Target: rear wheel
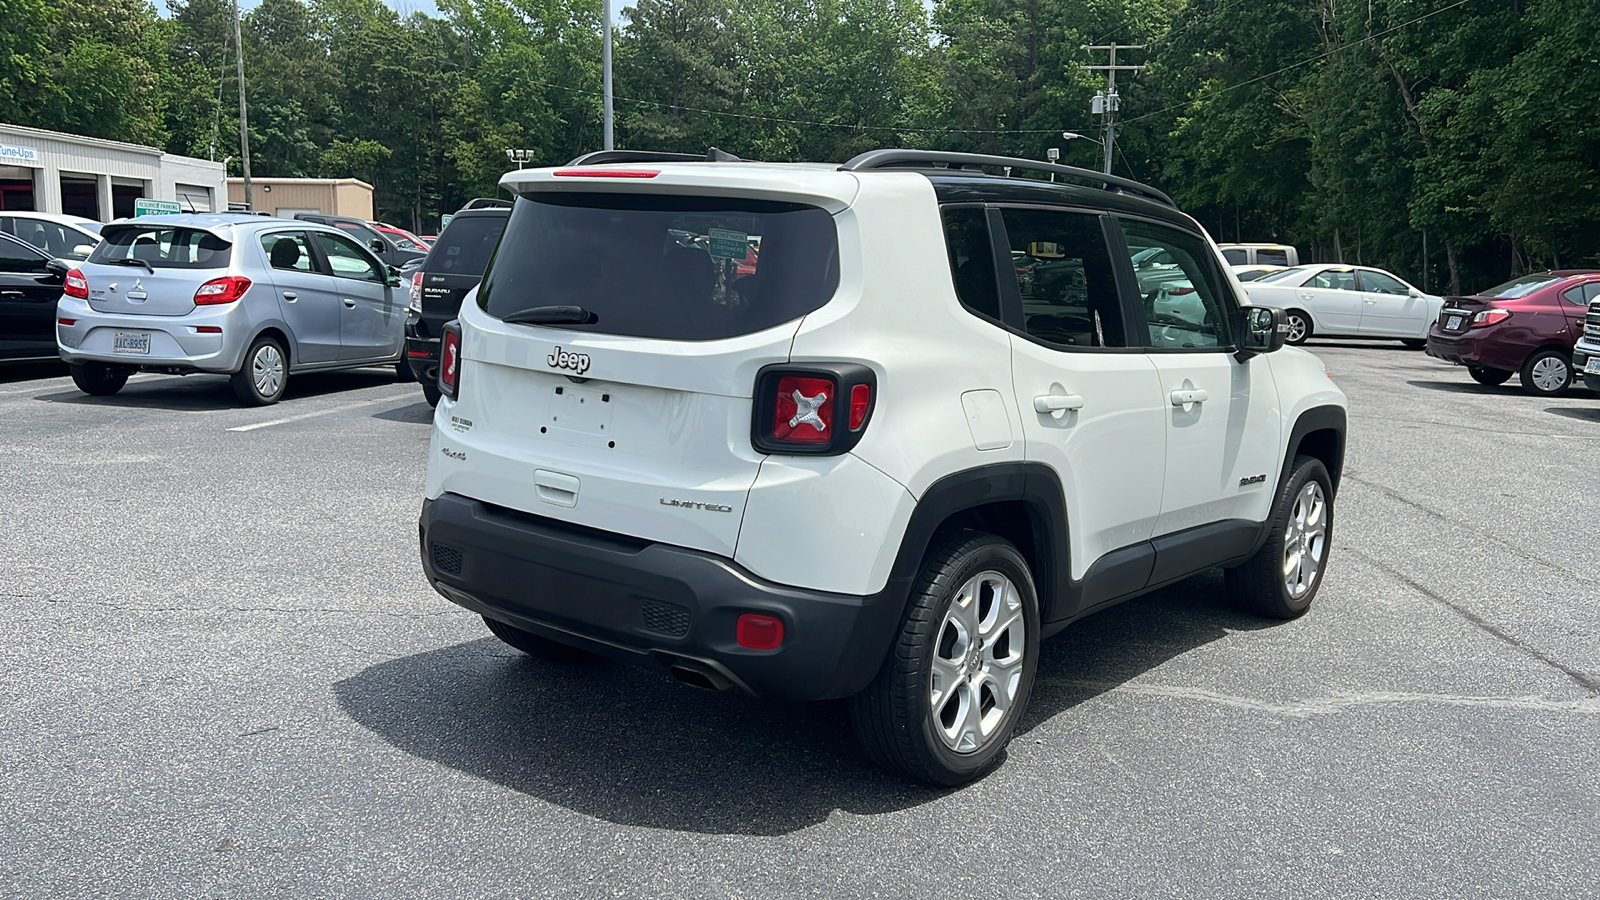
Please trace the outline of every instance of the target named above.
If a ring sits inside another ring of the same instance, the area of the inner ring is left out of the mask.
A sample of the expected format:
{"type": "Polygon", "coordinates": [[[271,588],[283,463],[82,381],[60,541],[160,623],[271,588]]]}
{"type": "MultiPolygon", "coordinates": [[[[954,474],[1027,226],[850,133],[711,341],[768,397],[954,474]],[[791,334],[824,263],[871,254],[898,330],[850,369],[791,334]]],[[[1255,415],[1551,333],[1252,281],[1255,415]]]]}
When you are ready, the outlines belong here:
{"type": "Polygon", "coordinates": [[[409,383],[417,380],[412,370],[408,360],[402,359],[395,364],[395,368],[397,379],[402,383],[409,383]]]}
{"type": "Polygon", "coordinates": [[[1303,615],[1310,607],[1325,572],[1331,544],[1333,494],[1329,474],[1320,460],[1304,455],[1294,459],[1294,467],[1275,504],[1267,541],[1247,562],[1225,571],[1226,584],[1234,600],[1248,611],[1270,618],[1293,619],[1303,615]]]}
{"type": "Polygon", "coordinates": [[[441,397],[441,393],[436,385],[425,380],[421,385],[426,402],[432,407],[437,407],[441,397]]]}
{"type": "Polygon", "coordinates": [[[978,778],[995,765],[1027,706],[1038,659],[1039,613],[1033,582],[1025,561],[1011,544],[995,536],[966,532],[936,547],[925,561],[897,638],[875,681],[850,701],[850,720],[864,751],[878,764],[917,780],[942,785],[958,785],[978,778]]]}
{"type": "Polygon", "coordinates": [[[1304,344],[1313,332],[1309,315],[1301,310],[1288,310],[1285,315],[1285,321],[1287,332],[1285,339],[1286,343],[1293,345],[1304,344]]]}
{"type": "Polygon", "coordinates": [[[1544,349],[1530,355],[1524,363],[1519,373],[1522,388],[1529,393],[1541,396],[1553,396],[1563,393],[1571,383],[1573,369],[1566,353],[1553,349],[1544,349]]]}
{"type": "Polygon", "coordinates": [[[273,338],[262,335],[253,342],[245,356],[242,368],[231,376],[232,387],[241,401],[252,406],[270,405],[280,400],[286,386],[288,375],[287,355],[282,346],[273,338]]]}
{"type": "Polygon", "coordinates": [[[104,363],[93,362],[80,364],[74,363],[69,366],[71,377],[78,388],[85,393],[94,396],[106,396],[113,395],[120,391],[132,374],[132,370],[127,367],[104,363]]]}
{"type": "Polygon", "coordinates": [[[1487,386],[1497,386],[1505,383],[1512,376],[1512,372],[1505,370],[1482,367],[1468,367],[1469,374],[1477,383],[1487,386]]]}

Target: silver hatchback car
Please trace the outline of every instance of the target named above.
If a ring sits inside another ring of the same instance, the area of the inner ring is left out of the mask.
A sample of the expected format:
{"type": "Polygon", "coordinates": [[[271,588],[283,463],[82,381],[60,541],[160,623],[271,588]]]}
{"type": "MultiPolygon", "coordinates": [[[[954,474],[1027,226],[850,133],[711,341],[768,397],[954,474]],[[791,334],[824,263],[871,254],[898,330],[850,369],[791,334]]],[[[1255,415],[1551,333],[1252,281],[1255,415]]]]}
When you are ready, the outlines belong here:
{"type": "Polygon", "coordinates": [[[252,406],[274,403],[281,397],[291,373],[392,365],[403,379],[411,376],[402,358],[406,299],[398,278],[366,248],[330,226],[244,214],[185,214],[144,217],[105,224],[100,243],[87,260],[67,272],[57,311],[56,342],[78,388],[93,395],[115,394],[135,371],[229,374],[239,398],[252,406]]]}

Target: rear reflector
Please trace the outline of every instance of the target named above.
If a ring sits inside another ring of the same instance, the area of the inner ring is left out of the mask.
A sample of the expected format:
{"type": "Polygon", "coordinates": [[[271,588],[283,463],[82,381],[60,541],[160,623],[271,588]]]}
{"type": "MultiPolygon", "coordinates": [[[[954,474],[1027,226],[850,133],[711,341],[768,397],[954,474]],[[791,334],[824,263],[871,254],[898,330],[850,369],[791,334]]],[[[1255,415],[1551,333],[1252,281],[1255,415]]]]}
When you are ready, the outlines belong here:
{"type": "Polygon", "coordinates": [[[250,279],[242,276],[230,275],[207,281],[197,289],[193,299],[194,305],[216,305],[234,302],[240,299],[252,284],[250,279]]]}
{"type": "Polygon", "coordinates": [[[74,268],[69,271],[65,277],[63,292],[65,296],[84,300],[88,300],[88,288],[86,278],[79,269],[74,268]]]}
{"type": "Polygon", "coordinates": [[[219,326],[196,326],[196,332],[200,334],[221,334],[223,329],[219,326]]]}
{"type": "Polygon", "coordinates": [[[659,174],[659,170],[642,169],[585,168],[558,169],[551,174],[557,177],[632,178],[630,179],[653,178],[659,174]]]}
{"type": "Polygon", "coordinates": [[[65,318],[58,318],[58,325],[71,326],[76,324],[77,319],[65,318]]]}
{"type": "Polygon", "coordinates": [[[865,420],[870,407],[871,389],[868,384],[861,383],[852,386],[850,396],[849,429],[855,431],[861,428],[865,420]]]}
{"type": "Polygon", "coordinates": [[[775,649],[781,645],[784,637],[784,629],[782,621],[772,616],[753,614],[741,614],[736,622],[736,641],[739,646],[747,649],[762,650],[775,649]]]}
{"type": "Polygon", "coordinates": [[[420,358],[426,358],[431,355],[429,351],[423,350],[407,350],[407,357],[420,358]]]}

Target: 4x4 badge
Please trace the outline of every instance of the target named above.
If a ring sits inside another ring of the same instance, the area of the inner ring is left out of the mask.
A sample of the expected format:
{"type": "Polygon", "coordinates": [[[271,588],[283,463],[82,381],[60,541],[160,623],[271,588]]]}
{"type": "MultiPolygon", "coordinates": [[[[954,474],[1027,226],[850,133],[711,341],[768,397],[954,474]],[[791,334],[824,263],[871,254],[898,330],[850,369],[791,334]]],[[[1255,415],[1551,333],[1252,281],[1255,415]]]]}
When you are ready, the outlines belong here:
{"type": "Polygon", "coordinates": [[[557,346],[547,358],[547,364],[557,369],[570,369],[581,375],[585,373],[590,366],[590,358],[588,354],[567,353],[557,346]]]}

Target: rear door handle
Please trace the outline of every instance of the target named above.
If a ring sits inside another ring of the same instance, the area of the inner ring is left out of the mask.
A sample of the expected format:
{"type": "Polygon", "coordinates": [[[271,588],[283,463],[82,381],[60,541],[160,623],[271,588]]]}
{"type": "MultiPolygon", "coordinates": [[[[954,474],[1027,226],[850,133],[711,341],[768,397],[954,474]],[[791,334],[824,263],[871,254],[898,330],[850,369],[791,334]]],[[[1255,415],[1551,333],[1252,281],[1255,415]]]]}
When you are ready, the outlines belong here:
{"type": "Polygon", "coordinates": [[[1202,389],[1190,389],[1186,390],[1174,390],[1170,395],[1170,399],[1173,406],[1186,406],[1205,402],[1209,397],[1208,392],[1202,389]]]}
{"type": "Polygon", "coordinates": [[[24,296],[24,292],[20,291],[11,291],[0,291],[0,296],[24,296]]]}
{"type": "Polygon", "coordinates": [[[291,303],[296,301],[298,296],[296,292],[290,291],[284,291],[282,295],[284,300],[291,303]]]}
{"type": "Polygon", "coordinates": [[[354,299],[346,297],[347,298],[342,298],[343,305],[348,308],[353,308],[356,306],[356,302],[354,299]]]}
{"type": "Polygon", "coordinates": [[[1081,409],[1084,405],[1084,399],[1079,395],[1063,395],[1052,394],[1035,396],[1033,403],[1037,413],[1050,413],[1060,411],[1068,411],[1081,409]]]}

